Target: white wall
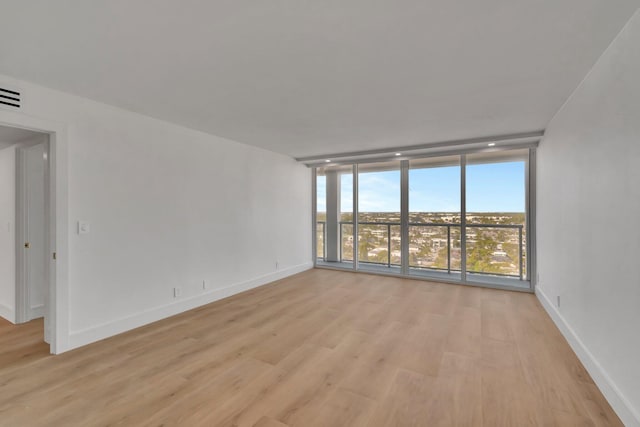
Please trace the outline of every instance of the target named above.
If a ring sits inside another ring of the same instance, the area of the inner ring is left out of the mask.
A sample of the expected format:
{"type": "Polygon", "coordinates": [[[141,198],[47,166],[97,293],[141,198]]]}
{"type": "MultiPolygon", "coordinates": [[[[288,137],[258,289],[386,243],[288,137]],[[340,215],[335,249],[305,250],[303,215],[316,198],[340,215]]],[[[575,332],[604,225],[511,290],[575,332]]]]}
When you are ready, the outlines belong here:
{"type": "Polygon", "coordinates": [[[25,94],[25,114],[67,125],[69,197],[69,347],[76,347],[311,267],[311,215],[310,170],[287,157],[81,98],[0,76],[0,81],[22,88],[25,94]],[[77,235],[77,220],[90,221],[91,233],[77,235]],[[182,287],[182,297],[174,298],[173,287],[182,287]],[[202,280],[209,281],[209,289],[203,290],[202,280]]]}
{"type": "Polygon", "coordinates": [[[0,148],[0,316],[11,322],[15,322],[15,268],[16,264],[15,257],[15,191],[16,187],[15,180],[15,146],[0,148]]]}
{"type": "Polygon", "coordinates": [[[550,124],[538,153],[538,266],[540,277],[537,292],[541,300],[587,367],[603,392],[626,425],[640,425],[640,211],[640,12],[637,12],[550,124]],[[557,296],[561,297],[557,308],[557,296]]]}

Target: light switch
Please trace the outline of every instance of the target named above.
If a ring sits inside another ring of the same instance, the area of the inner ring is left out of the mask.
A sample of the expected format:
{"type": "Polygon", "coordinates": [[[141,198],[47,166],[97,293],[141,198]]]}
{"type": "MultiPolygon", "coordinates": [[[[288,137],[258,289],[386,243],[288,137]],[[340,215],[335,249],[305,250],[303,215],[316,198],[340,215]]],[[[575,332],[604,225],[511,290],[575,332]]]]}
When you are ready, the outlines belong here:
{"type": "Polygon", "coordinates": [[[90,231],[90,223],[87,221],[78,221],[78,234],[88,234],[90,231]]]}

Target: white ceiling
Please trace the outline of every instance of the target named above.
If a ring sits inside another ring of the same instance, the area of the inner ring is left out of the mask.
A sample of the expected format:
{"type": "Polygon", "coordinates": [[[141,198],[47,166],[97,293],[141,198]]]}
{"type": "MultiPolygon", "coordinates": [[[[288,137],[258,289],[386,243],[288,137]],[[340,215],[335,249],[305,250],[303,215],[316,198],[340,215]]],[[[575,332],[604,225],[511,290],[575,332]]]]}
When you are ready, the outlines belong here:
{"type": "Polygon", "coordinates": [[[292,156],[302,156],[380,148],[543,129],[640,4],[640,0],[378,0],[276,0],[266,1],[210,0],[151,1],[141,0],[2,0],[0,35],[0,73],[9,75],[292,156]]]}

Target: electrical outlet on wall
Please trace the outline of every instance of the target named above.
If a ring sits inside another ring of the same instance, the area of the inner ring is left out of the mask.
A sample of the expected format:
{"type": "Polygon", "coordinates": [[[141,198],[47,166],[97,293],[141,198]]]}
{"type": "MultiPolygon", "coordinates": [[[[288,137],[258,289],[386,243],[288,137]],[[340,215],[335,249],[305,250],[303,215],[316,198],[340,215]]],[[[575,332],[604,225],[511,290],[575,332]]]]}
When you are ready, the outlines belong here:
{"type": "Polygon", "coordinates": [[[559,309],[561,304],[560,301],[560,297],[561,296],[557,295],[557,306],[559,309]]]}
{"type": "Polygon", "coordinates": [[[205,290],[209,289],[209,284],[208,279],[207,281],[206,279],[202,281],[202,289],[205,290]]]}
{"type": "Polygon", "coordinates": [[[182,296],[182,289],[179,287],[175,287],[174,290],[174,298],[176,298],[182,296]]]}
{"type": "Polygon", "coordinates": [[[275,265],[276,270],[279,269],[279,262],[277,261],[276,260],[275,265]]]}

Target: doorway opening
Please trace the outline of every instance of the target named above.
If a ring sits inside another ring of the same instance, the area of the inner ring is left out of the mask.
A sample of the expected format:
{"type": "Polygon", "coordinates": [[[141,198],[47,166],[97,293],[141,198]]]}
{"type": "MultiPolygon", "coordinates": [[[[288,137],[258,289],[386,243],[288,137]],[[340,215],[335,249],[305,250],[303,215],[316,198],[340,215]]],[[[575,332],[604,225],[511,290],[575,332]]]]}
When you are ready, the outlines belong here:
{"type": "Polygon", "coordinates": [[[15,335],[20,330],[24,330],[36,341],[51,344],[50,246],[50,180],[50,169],[49,165],[50,151],[49,134],[30,130],[0,125],[0,231],[0,313],[2,326],[0,333],[15,335]],[[28,326],[11,326],[29,324],[28,326]]]}

